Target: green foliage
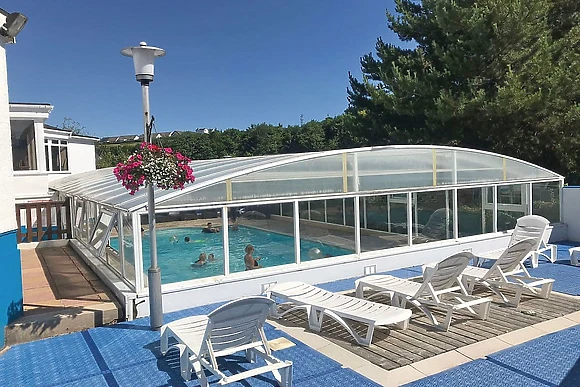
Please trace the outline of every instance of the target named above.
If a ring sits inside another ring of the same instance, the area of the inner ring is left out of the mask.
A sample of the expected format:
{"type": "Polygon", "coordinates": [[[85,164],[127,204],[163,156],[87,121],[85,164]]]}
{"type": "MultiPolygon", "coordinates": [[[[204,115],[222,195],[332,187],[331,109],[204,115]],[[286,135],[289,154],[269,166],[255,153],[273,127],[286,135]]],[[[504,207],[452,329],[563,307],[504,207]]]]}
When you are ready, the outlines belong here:
{"type": "Polygon", "coordinates": [[[139,143],[134,143],[130,144],[97,144],[96,149],[97,169],[115,166],[120,162],[126,161],[133,152],[139,148],[139,143]]]}
{"type": "Polygon", "coordinates": [[[350,76],[349,112],[359,124],[351,127],[370,144],[415,143],[457,145],[494,151],[530,161],[561,173],[574,181],[580,180],[580,158],[578,148],[580,141],[580,50],[580,6],[573,0],[424,0],[420,3],[409,0],[396,0],[397,16],[387,12],[388,25],[402,40],[416,43],[415,49],[407,49],[384,43],[379,37],[376,44],[376,54],[366,54],[361,60],[362,80],[350,76]]]}

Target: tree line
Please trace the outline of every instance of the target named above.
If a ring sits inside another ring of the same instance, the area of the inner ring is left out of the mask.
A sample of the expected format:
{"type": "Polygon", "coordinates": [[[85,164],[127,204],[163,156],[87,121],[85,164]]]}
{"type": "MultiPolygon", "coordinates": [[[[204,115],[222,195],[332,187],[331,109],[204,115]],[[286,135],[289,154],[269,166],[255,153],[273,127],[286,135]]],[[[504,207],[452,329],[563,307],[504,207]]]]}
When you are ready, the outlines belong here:
{"type": "MultiPolygon", "coordinates": [[[[396,0],[396,13],[386,12],[387,26],[404,42],[411,42],[412,48],[404,48],[377,38],[375,52],[361,56],[362,79],[349,74],[347,94],[349,105],[344,114],[319,121],[311,121],[299,126],[282,126],[262,123],[243,130],[232,129],[205,134],[185,133],[162,139],[162,145],[172,147],[193,159],[201,159],[315,151],[372,145],[415,144],[452,145],[491,151],[530,161],[564,175],[572,185],[580,182],[580,2],[573,0],[396,0]]],[[[111,166],[125,159],[134,149],[134,145],[99,145],[97,151],[99,167],[111,166]]]]}

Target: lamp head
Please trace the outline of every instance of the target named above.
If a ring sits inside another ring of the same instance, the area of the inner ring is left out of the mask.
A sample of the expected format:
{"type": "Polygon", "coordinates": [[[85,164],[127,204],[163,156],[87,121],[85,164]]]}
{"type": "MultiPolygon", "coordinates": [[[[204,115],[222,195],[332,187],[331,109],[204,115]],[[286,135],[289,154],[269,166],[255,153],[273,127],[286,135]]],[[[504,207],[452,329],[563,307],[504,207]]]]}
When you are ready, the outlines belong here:
{"type": "Polygon", "coordinates": [[[29,19],[21,13],[15,12],[7,15],[5,23],[0,27],[0,35],[6,37],[9,43],[14,43],[17,35],[19,34],[26,24],[29,19]]]}
{"type": "Polygon", "coordinates": [[[133,58],[136,78],[136,81],[147,84],[153,81],[154,75],[154,59],[157,57],[161,57],[165,55],[165,50],[156,47],[148,46],[146,42],[141,42],[139,46],[130,47],[124,48],[121,52],[122,55],[133,58]]]}

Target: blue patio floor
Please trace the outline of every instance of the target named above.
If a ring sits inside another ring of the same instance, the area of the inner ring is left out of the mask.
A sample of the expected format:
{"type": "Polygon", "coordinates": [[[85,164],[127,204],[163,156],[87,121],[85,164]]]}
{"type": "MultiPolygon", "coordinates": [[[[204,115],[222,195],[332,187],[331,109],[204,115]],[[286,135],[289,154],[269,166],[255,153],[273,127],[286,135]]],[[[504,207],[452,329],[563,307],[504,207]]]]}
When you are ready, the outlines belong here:
{"type": "MultiPolygon", "coordinates": [[[[76,333],[19,345],[13,347],[0,357],[0,386],[199,386],[197,378],[186,382],[180,376],[178,353],[173,349],[163,358],[159,348],[159,332],[148,330],[149,321],[146,317],[134,321],[96,328],[76,333]]],[[[321,386],[380,386],[345,367],[267,324],[265,329],[268,340],[285,337],[294,342],[295,346],[275,352],[275,356],[283,360],[291,360],[294,365],[294,386],[320,385],[321,386]]],[[[221,362],[220,366],[226,373],[254,366],[246,362],[244,357],[234,355],[221,362]]],[[[216,308],[220,304],[213,304],[164,315],[166,322],[194,314],[205,314],[216,308]]],[[[266,374],[243,381],[231,386],[273,386],[277,385],[271,374],[266,374]]],[[[212,376],[209,380],[215,384],[217,378],[212,376]]]]}
{"type": "MultiPolygon", "coordinates": [[[[185,383],[180,375],[177,351],[170,351],[165,358],[159,352],[159,333],[148,329],[148,317],[137,320],[19,345],[13,347],[0,356],[0,386],[199,386],[197,378],[185,383]]],[[[580,327],[532,341],[539,347],[519,346],[491,356],[485,360],[477,360],[457,368],[417,382],[413,386],[435,386],[462,385],[464,380],[470,380],[469,385],[503,385],[507,384],[527,386],[542,385],[557,385],[555,381],[565,382],[580,375],[580,327]],[[541,363],[544,374],[538,374],[533,367],[541,363]],[[524,360],[518,358],[520,353],[524,360]]],[[[265,329],[268,340],[285,337],[294,342],[295,346],[274,352],[279,359],[294,361],[294,386],[380,386],[319,353],[304,344],[267,324],[265,329]]],[[[580,268],[569,265],[568,249],[572,244],[560,244],[558,250],[559,258],[556,264],[541,262],[537,269],[531,269],[532,275],[556,278],[554,290],[575,295],[580,294],[580,268]]],[[[207,314],[221,304],[212,304],[166,314],[165,322],[196,314],[207,314]]],[[[360,276],[318,285],[330,291],[343,291],[353,289],[355,280],[360,276]]],[[[272,386],[276,384],[272,376],[267,374],[232,385],[251,386],[272,386]]],[[[251,366],[243,358],[234,356],[221,363],[225,370],[234,371],[251,366]]],[[[420,266],[391,271],[390,274],[406,278],[421,274],[420,266]]],[[[565,384],[580,386],[580,380],[575,384],[565,384]]]]}
{"type": "Polygon", "coordinates": [[[404,385],[408,387],[425,387],[462,386],[478,387],[501,386],[549,386],[576,387],[580,386],[580,325],[562,331],[556,332],[490,355],[485,359],[479,359],[426,378],[404,385]]]}

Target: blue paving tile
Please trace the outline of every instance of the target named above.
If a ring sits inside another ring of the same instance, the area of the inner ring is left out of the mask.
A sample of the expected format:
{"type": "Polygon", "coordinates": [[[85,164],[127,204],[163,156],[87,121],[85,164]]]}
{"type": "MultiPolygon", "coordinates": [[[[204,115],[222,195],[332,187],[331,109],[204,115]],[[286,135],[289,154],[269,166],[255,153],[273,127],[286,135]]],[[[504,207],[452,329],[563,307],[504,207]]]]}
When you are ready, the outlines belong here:
{"type": "Polygon", "coordinates": [[[487,360],[479,359],[432,376],[427,377],[405,385],[405,387],[443,387],[458,386],[481,387],[498,387],[502,386],[519,387],[546,387],[546,384],[529,378],[516,372],[511,371],[487,360]]]}
{"type": "Polygon", "coordinates": [[[554,263],[544,262],[540,262],[537,268],[529,268],[530,275],[541,278],[551,278],[555,279],[553,286],[554,291],[576,296],[580,295],[580,267],[570,265],[569,259],[567,260],[559,260],[554,263]]]}
{"type": "MultiPolygon", "coordinates": [[[[292,360],[294,365],[294,381],[304,386],[309,385],[310,381],[319,376],[324,380],[334,380],[336,386],[348,386],[352,383],[356,383],[362,386],[377,386],[356,373],[340,373],[345,382],[338,382],[325,374],[341,371],[341,365],[308,347],[304,344],[286,335],[267,324],[265,328],[266,334],[269,340],[283,336],[294,342],[295,346],[275,352],[275,356],[282,360],[292,360]]],[[[126,367],[114,370],[113,374],[120,386],[166,385],[173,386],[199,386],[199,382],[195,377],[186,383],[180,376],[178,353],[176,350],[170,350],[166,356],[158,359],[145,361],[126,367]]],[[[264,365],[264,363],[249,364],[241,354],[236,354],[220,360],[220,369],[227,374],[235,373],[258,366],[264,365]]],[[[232,386],[275,386],[276,382],[272,375],[268,373],[241,382],[232,384],[232,386]]],[[[210,383],[217,381],[216,377],[209,377],[210,383]]]]}
{"type": "Polygon", "coordinates": [[[103,375],[95,375],[97,376],[92,376],[78,380],[73,381],[57,385],[60,387],[89,387],[87,386],[94,387],[110,387],[103,375]]]}
{"type": "Polygon", "coordinates": [[[368,379],[363,378],[358,374],[350,369],[346,368],[341,368],[339,369],[333,369],[326,373],[313,376],[309,378],[297,380],[295,378],[293,386],[298,387],[323,386],[334,386],[369,387],[378,387],[382,386],[368,379]]]}
{"type": "Polygon", "coordinates": [[[580,327],[576,326],[568,329],[547,335],[534,340],[496,353],[488,356],[491,361],[511,371],[518,372],[532,379],[544,381],[552,385],[580,386],[580,327]]]}
{"type": "Polygon", "coordinates": [[[56,385],[80,380],[92,376],[101,375],[101,371],[87,344],[80,333],[75,333],[48,339],[18,345],[11,348],[0,357],[0,386],[21,386],[56,385]]]}

